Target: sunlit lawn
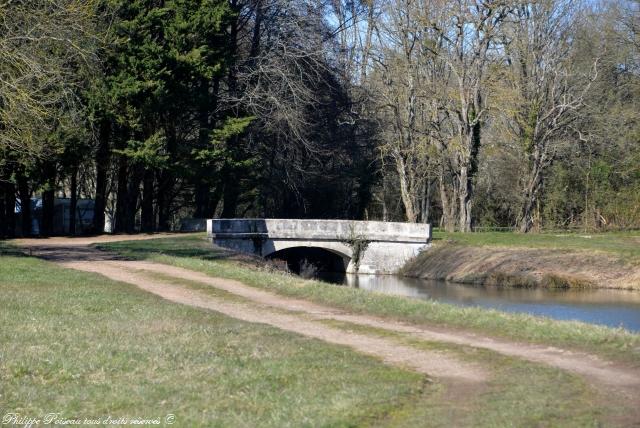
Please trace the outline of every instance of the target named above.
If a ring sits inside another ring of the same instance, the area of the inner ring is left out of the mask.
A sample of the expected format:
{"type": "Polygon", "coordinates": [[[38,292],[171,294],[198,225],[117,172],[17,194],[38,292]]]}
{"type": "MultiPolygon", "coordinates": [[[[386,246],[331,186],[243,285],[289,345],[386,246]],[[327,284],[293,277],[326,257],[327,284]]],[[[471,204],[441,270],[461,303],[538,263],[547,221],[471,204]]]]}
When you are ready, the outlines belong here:
{"type": "MultiPolygon", "coordinates": [[[[175,426],[261,427],[266,426],[489,426],[596,426],[608,414],[617,412],[618,403],[604,404],[582,379],[559,370],[473,349],[426,342],[415,346],[449,352],[483,365],[493,372],[487,384],[462,399],[449,395],[448,386],[349,350],[261,325],[244,323],[213,312],[172,304],[129,285],[111,281],[97,275],[63,269],[52,264],[25,256],[0,242],[0,413],[14,412],[35,418],[56,411],[64,418],[163,418],[175,414],[175,426]]],[[[417,305],[411,300],[380,296],[299,279],[227,259],[228,252],[212,249],[202,236],[192,236],[112,244],[108,247],[141,258],[149,258],[222,276],[232,277],[282,293],[394,317],[402,313],[415,320],[429,319],[431,310],[442,320],[463,314],[451,306],[417,305]]],[[[638,338],[615,333],[614,346],[631,343],[638,338]]],[[[487,317],[498,324],[509,321],[490,313],[487,317]]],[[[468,312],[461,318],[467,318],[480,312],[468,312]]]]}
{"type": "Polygon", "coordinates": [[[36,418],[55,411],[68,418],[136,417],[152,419],[174,413],[177,426],[347,426],[381,418],[392,408],[424,390],[424,376],[388,366],[376,360],[351,351],[261,325],[245,323],[212,312],[170,303],[127,284],[117,283],[97,275],[67,270],[37,259],[0,255],[0,417],[9,411],[36,418]]]}
{"type": "Polygon", "coordinates": [[[434,230],[434,243],[447,242],[473,246],[492,246],[538,248],[569,250],[581,250],[603,252],[622,257],[630,261],[640,262],[640,231],[596,233],[531,233],[527,234],[510,232],[485,232],[463,233],[451,233],[438,230],[434,230]]]}

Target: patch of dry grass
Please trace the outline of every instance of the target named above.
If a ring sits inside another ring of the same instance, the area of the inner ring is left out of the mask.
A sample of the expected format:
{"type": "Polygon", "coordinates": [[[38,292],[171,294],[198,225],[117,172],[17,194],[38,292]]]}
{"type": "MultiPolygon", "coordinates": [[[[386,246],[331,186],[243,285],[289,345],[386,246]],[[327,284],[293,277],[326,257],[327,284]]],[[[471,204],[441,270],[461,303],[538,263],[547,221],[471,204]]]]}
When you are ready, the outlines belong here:
{"type": "Polygon", "coordinates": [[[513,247],[479,246],[442,242],[412,260],[402,269],[402,274],[413,277],[444,280],[463,283],[520,287],[579,288],[594,287],[628,289],[640,289],[640,266],[633,264],[610,253],[591,253],[586,250],[546,249],[513,247]]]}

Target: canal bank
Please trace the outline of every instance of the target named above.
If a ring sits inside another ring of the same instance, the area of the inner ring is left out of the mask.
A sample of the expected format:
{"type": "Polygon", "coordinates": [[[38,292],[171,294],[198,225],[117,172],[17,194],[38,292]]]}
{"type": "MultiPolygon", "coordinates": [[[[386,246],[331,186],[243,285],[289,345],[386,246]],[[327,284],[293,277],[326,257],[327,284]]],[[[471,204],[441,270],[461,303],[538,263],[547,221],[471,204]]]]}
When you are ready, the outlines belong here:
{"type": "MultiPolygon", "coordinates": [[[[177,263],[184,267],[202,269],[201,260],[215,261],[216,270],[209,272],[219,276],[224,272],[230,277],[261,288],[275,289],[284,294],[313,299],[318,297],[321,302],[354,308],[370,298],[372,302],[367,311],[374,310],[386,314],[390,311],[396,316],[411,318],[419,313],[418,320],[456,325],[461,322],[466,327],[487,323],[491,332],[496,332],[496,322],[502,326],[498,329],[517,330],[518,338],[525,329],[537,330],[538,320],[531,322],[526,317],[535,316],[553,320],[576,321],[615,328],[620,327],[636,332],[640,331],[640,290],[608,289],[596,287],[547,287],[525,286],[514,287],[512,283],[496,281],[492,286],[462,285],[457,283],[389,275],[351,275],[339,273],[316,272],[317,277],[325,282],[307,282],[296,276],[282,272],[280,265],[233,253],[211,245],[201,236],[185,237],[135,243],[131,242],[100,246],[105,249],[121,252],[134,258],[151,257],[165,263],[177,263]],[[521,323],[510,317],[498,323],[497,318],[504,318],[500,313],[513,313],[521,323]],[[328,286],[327,282],[349,285],[349,287],[328,286]],[[350,293],[356,289],[366,290],[367,297],[360,292],[350,293]]],[[[637,238],[629,235],[603,235],[588,240],[579,236],[557,237],[508,234],[502,233],[494,240],[504,246],[506,240],[521,240],[515,250],[521,250],[523,237],[532,246],[563,246],[568,248],[536,248],[528,249],[547,254],[559,253],[563,255],[582,252],[582,259],[601,253],[599,261],[617,257],[630,264],[636,260],[635,246],[628,240],[637,238]],[[598,250],[591,248],[588,253],[585,245],[597,246],[598,250]]],[[[473,242],[463,245],[436,235],[435,246],[422,254],[436,254],[446,245],[475,249],[473,242]]],[[[463,237],[482,238],[485,245],[492,234],[470,234],[463,237]]],[[[495,249],[488,244],[477,248],[495,249]]],[[[532,332],[534,337],[539,337],[540,331],[532,332]]],[[[545,330],[556,328],[551,325],[545,326],[545,330]]]]}
{"type": "Polygon", "coordinates": [[[478,241],[461,242],[446,239],[437,240],[432,248],[408,262],[401,271],[402,276],[433,280],[442,280],[466,284],[511,287],[584,288],[604,288],[640,290],[640,265],[636,258],[636,253],[640,248],[640,238],[629,236],[622,241],[630,246],[629,251],[617,251],[605,246],[598,248],[593,238],[570,237],[566,240],[561,237],[556,237],[557,246],[549,245],[540,245],[540,237],[532,237],[532,248],[520,246],[527,243],[522,239],[514,245],[500,245],[500,241],[493,241],[484,246],[478,241]],[[576,245],[566,245],[566,241],[572,242],[581,239],[590,244],[584,248],[580,248],[576,245]]]}

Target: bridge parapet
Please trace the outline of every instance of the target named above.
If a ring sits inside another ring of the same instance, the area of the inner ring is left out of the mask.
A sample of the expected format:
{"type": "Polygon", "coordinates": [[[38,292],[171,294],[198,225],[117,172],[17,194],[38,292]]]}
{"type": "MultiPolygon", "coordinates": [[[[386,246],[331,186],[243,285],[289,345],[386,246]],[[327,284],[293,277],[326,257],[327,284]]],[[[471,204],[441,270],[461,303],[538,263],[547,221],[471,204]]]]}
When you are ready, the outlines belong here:
{"type": "Polygon", "coordinates": [[[260,237],[274,239],[329,240],[346,240],[358,238],[372,242],[379,241],[383,242],[428,243],[431,239],[431,226],[427,224],[371,221],[330,220],[269,219],[213,219],[207,221],[207,230],[209,238],[243,238],[260,237]]]}

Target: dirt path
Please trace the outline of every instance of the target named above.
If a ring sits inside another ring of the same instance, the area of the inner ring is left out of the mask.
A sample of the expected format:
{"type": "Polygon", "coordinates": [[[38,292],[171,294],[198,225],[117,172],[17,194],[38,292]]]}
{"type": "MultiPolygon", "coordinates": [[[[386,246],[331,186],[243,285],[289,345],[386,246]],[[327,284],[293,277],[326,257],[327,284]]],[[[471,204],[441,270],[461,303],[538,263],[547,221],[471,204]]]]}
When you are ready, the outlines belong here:
{"type": "Polygon", "coordinates": [[[48,241],[46,246],[42,242],[30,243],[34,254],[60,263],[67,267],[101,274],[118,281],[128,282],[171,301],[214,310],[245,321],[268,324],[278,328],[337,344],[349,346],[363,353],[375,356],[391,364],[408,367],[425,374],[466,384],[482,383],[489,375],[482,367],[460,361],[448,353],[420,350],[399,344],[395,341],[370,335],[350,332],[328,326],[318,321],[335,320],[397,332],[412,338],[487,349],[501,354],[555,367],[581,375],[597,387],[615,393],[616,397],[630,403],[640,403],[640,371],[619,365],[586,353],[495,339],[476,334],[417,326],[377,317],[351,313],[302,300],[284,297],[248,286],[236,281],[211,277],[194,271],[157,263],[125,260],[117,256],[86,247],[66,246],[65,242],[48,241]],[[197,292],[171,282],[170,277],[201,283],[246,299],[248,303],[238,303],[197,292]],[[150,273],[163,274],[166,280],[157,280],[150,273]]]}
{"type": "Polygon", "coordinates": [[[118,242],[121,241],[145,240],[179,235],[182,236],[191,234],[194,235],[200,235],[200,233],[154,233],[152,234],[120,235],[100,235],[84,237],[61,237],[39,238],[23,238],[11,240],[12,243],[18,246],[29,249],[29,248],[38,249],[49,247],[54,248],[85,247],[85,250],[92,250],[86,246],[98,243],[118,242]]]}
{"type": "Polygon", "coordinates": [[[308,320],[294,314],[288,314],[253,305],[227,301],[165,281],[159,280],[135,269],[140,266],[139,262],[102,261],[97,262],[82,261],[63,263],[65,267],[101,274],[111,279],[133,284],[144,290],[155,294],[171,301],[197,307],[213,310],[234,318],[249,322],[266,324],[282,329],[335,344],[348,346],[362,353],[377,357],[390,364],[408,367],[416,371],[432,376],[468,382],[479,382],[486,379],[486,374],[482,368],[471,364],[458,361],[444,353],[425,351],[399,345],[393,341],[345,331],[308,320]]]}
{"type": "MultiPolygon", "coordinates": [[[[313,319],[342,321],[402,333],[415,338],[426,340],[487,349],[506,355],[553,366],[591,378],[600,384],[615,386],[635,386],[640,388],[640,374],[614,366],[610,363],[590,354],[568,351],[553,347],[546,347],[502,341],[473,334],[456,332],[456,333],[441,331],[371,316],[349,313],[303,300],[288,298],[251,287],[237,281],[213,277],[186,269],[157,263],[134,261],[110,261],[105,263],[112,267],[129,270],[134,269],[142,271],[148,271],[209,285],[213,287],[247,299],[262,305],[307,314],[313,319]]],[[[83,268],[77,264],[66,264],[70,267],[83,268]]]]}

